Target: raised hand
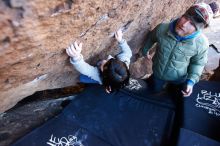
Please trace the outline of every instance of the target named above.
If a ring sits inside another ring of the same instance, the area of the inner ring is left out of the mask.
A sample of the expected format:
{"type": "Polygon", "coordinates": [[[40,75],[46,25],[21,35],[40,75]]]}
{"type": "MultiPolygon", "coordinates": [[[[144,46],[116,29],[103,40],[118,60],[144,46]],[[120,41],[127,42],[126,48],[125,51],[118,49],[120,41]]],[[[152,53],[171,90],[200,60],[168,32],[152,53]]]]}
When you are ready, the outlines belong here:
{"type": "Polygon", "coordinates": [[[119,29],[119,30],[115,32],[115,37],[118,42],[121,42],[122,40],[122,38],[123,34],[121,29],[119,29]]]}
{"type": "Polygon", "coordinates": [[[66,49],[66,53],[71,57],[75,59],[79,58],[81,56],[82,44],[83,43],[78,44],[77,42],[74,42],[74,44],[72,44],[66,49]]]}

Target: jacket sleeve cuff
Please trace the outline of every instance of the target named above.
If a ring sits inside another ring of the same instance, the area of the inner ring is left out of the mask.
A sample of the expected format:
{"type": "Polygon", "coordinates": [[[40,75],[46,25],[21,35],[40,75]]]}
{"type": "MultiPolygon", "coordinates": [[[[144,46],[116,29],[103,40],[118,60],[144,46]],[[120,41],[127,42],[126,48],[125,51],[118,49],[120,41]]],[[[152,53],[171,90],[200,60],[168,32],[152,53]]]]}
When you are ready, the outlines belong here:
{"type": "Polygon", "coordinates": [[[72,64],[79,61],[83,60],[83,57],[81,53],[80,56],[76,58],[70,57],[70,61],[72,64]]]}
{"type": "Polygon", "coordinates": [[[127,40],[123,39],[119,42],[120,45],[124,43],[125,43],[125,41],[127,40]]]}
{"type": "Polygon", "coordinates": [[[195,84],[192,80],[188,79],[187,78],[186,83],[187,85],[194,86],[195,84]]]}

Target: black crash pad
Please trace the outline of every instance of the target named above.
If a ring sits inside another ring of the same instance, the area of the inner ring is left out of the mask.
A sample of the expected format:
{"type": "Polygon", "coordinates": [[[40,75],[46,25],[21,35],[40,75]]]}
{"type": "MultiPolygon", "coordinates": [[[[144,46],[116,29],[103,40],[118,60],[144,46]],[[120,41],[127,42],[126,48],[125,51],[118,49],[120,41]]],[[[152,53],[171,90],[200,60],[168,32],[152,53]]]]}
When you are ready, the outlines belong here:
{"type": "Polygon", "coordinates": [[[47,145],[55,146],[68,144],[72,146],[106,146],[110,145],[117,146],[140,146],[144,145],[149,146],[167,145],[171,135],[172,127],[175,114],[174,109],[169,103],[161,104],[158,99],[156,100],[144,97],[140,97],[140,94],[135,94],[134,90],[144,91],[137,88],[129,88],[129,89],[110,94],[105,93],[103,87],[94,85],[89,87],[66,107],[60,115],[44,124],[16,142],[13,146],[31,146],[36,145],[40,146],[47,145]]]}
{"type": "Polygon", "coordinates": [[[180,135],[179,137],[177,146],[220,146],[220,143],[212,139],[205,136],[199,134],[190,130],[189,130],[182,128],[180,130],[180,135]]]}
{"type": "Polygon", "coordinates": [[[47,122],[43,125],[22,138],[13,145],[18,146],[48,145],[55,146],[61,145],[78,146],[148,146],[171,146],[171,144],[176,146],[193,146],[197,145],[202,146],[220,146],[220,125],[219,127],[220,119],[220,83],[214,82],[203,81],[195,85],[193,94],[189,97],[184,98],[175,94],[164,94],[150,95],[146,94],[146,86],[144,81],[140,80],[133,80],[131,85],[124,90],[110,94],[106,94],[102,86],[91,85],[86,88],[86,90],[75,99],[64,109],[62,113],[53,119],[47,122]]]}
{"type": "Polygon", "coordinates": [[[180,119],[179,119],[181,122],[180,127],[181,127],[179,139],[178,146],[193,146],[197,145],[202,146],[220,146],[220,83],[218,82],[217,82],[202,81],[195,85],[193,94],[189,97],[187,97],[183,98],[183,102],[179,105],[179,110],[178,114],[180,115],[180,119]]]}

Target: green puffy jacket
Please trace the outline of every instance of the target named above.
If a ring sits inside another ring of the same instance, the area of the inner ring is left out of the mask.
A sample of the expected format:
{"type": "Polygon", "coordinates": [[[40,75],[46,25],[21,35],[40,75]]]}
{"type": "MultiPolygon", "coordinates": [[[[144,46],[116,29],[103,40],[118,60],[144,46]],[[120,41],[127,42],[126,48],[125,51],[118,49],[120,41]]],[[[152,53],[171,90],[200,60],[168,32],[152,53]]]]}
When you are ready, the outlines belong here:
{"type": "Polygon", "coordinates": [[[176,81],[181,79],[185,77],[191,80],[195,83],[198,82],[201,75],[204,67],[207,61],[207,54],[209,46],[208,40],[202,33],[195,37],[196,38],[189,39],[182,41],[178,41],[169,29],[169,23],[161,23],[153,30],[149,34],[145,46],[142,51],[143,55],[146,55],[148,51],[153,45],[155,43],[157,43],[156,50],[155,54],[153,58],[153,72],[156,77],[163,80],[168,81],[176,81]]]}

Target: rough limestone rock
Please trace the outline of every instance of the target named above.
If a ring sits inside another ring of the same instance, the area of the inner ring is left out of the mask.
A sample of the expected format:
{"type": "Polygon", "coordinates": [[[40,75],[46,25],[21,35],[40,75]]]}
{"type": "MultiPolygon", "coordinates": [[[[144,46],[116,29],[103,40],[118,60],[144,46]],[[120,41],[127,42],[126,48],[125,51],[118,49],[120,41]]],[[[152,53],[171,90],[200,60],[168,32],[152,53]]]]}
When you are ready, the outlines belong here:
{"type": "MultiPolygon", "coordinates": [[[[220,81],[220,39],[219,41],[220,33],[220,14],[219,16],[213,19],[212,22],[208,28],[204,30],[204,34],[206,35],[209,40],[210,48],[209,46],[208,55],[208,61],[203,71],[203,73],[201,77],[202,81],[203,80],[220,81]]],[[[220,4],[220,1],[219,2],[220,4]]]]}
{"type": "MultiPolygon", "coordinates": [[[[0,113],[12,107],[19,101],[25,97],[32,94],[37,91],[42,90],[68,86],[73,85],[77,82],[78,73],[70,65],[68,57],[65,52],[65,48],[72,42],[76,40],[83,42],[83,54],[86,61],[93,64],[99,59],[106,57],[107,54],[117,54],[117,49],[116,42],[113,38],[114,31],[121,27],[123,27],[125,33],[124,37],[128,40],[134,54],[143,45],[144,39],[148,31],[153,28],[159,23],[163,21],[168,21],[172,18],[180,15],[196,0],[164,0],[162,1],[154,0],[67,0],[1,0],[0,3],[0,83],[0,113]]],[[[145,61],[143,59],[131,65],[131,71],[133,76],[140,77],[149,70],[143,65],[145,61]]]]}

